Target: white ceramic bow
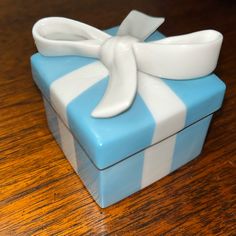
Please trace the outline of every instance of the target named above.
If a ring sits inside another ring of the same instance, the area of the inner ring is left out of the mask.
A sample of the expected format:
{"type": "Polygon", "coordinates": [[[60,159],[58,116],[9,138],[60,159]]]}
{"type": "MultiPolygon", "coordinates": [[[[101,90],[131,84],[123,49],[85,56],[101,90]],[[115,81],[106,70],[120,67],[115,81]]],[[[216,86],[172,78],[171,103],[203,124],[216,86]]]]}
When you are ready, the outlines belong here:
{"type": "Polygon", "coordinates": [[[137,70],[154,76],[172,79],[192,79],[205,76],[213,71],[216,67],[223,38],[222,34],[214,30],[206,30],[179,36],[170,37],[160,40],[147,43],[143,41],[150,35],[164,22],[164,18],[151,17],[135,10],[132,10],[121,24],[118,31],[117,36],[113,37],[106,33],[86,24],[66,18],[58,17],[50,17],[39,20],[33,27],[33,35],[38,51],[45,56],[79,55],[88,57],[99,58],[108,69],[110,78],[106,91],[100,102],[92,113],[92,117],[103,118],[111,117],[119,114],[129,108],[134,100],[137,88],[137,70]]]}

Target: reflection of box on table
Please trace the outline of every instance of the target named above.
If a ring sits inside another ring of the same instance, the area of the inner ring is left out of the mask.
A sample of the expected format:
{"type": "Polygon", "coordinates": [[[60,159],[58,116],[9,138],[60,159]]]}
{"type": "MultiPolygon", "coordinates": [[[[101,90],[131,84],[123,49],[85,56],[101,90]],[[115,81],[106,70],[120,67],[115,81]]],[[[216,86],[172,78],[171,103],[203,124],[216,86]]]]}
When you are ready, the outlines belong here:
{"type": "MultiPolygon", "coordinates": [[[[106,207],[118,201],[147,186],[188,162],[200,154],[213,112],[220,108],[224,95],[225,85],[213,74],[201,79],[179,81],[159,79],[146,74],[139,73],[138,82],[138,92],[133,105],[129,110],[115,117],[107,119],[93,119],[90,114],[101,98],[106,88],[107,82],[107,71],[101,63],[94,59],[76,56],[54,57],[45,57],[36,53],[31,60],[34,79],[44,97],[45,104],[49,126],[54,136],[73,167],[98,204],[102,207],[106,207]]],[[[156,40],[164,36],[155,32],[148,40],[156,40]]],[[[114,35],[116,28],[106,31],[114,35]]]]}

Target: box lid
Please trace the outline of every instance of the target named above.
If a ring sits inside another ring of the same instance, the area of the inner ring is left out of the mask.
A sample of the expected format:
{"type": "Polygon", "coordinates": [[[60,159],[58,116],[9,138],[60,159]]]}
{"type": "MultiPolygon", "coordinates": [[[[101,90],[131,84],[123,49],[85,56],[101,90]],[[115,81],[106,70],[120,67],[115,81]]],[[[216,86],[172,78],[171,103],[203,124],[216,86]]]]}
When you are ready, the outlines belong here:
{"type": "MultiPolygon", "coordinates": [[[[104,119],[98,119],[91,117],[91,113],[98,103],[105,92],[108,80],[108,72],[101,62],[95,59],[77,56],[45,57],[38,53],[32,56],[31,61],[33,77],[37,85],[45,97],[51,104],[61,119],[68,127],[76,139],[81,145],[97,168],[102,169],[106,168],[172,135],[195,122],[212,113],[221,107],[225,90],[225,85],[216,75],[212,74],[203,78],[191,80],[169,80],[155,77],[142,73],[138,73],[138,92],[134,102],[130,109],[123,113],[115,117],[104,119]]],[[[146,41],[158,40],[164,37],[161,33],[155,32],[146,41]]],[[[116,35],[117,26],[106,31],[112,35],[116,35]]]]}

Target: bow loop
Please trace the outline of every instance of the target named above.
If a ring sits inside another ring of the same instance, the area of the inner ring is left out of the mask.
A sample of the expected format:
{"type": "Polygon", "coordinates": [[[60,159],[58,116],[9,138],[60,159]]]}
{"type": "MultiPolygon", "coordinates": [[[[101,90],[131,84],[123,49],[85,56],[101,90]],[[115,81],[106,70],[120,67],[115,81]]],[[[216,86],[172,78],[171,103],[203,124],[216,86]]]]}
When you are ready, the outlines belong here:
{"type": "Polygon", "coordinates": [[[208,75],[215,69],[218,59],[223,38],[222,34],[214,30],[207,30],[179,36],[171,37],[156,41],[147,43],[141,42],[156,30],[163,23],[164,18],[151,17],[135,10],[130,12],[121,24],[118,31],[117,36],[113,37],[106,33],[86,24],[77,21],[59,17],[50,17],[39,20],[34,26],[32,31],[38,51],[45,56],[55,56],[76,55],[96,58],[100,59],[107,68],[109,72],[110,79],[104,95],[92,114],[94,117],[105,118],[115,116],[128,109],[134,100],[137,88],[137,70],[155,76],[171,79],[191,79],[208,75]]]}
{"type": "Polygon", "coordinates": [[[205,76],[212,72],[216,67],[223,38],[222,34],[214,30],[204,30],[188,34],[166,38],[148,43],[135,43],[134,48],[137,64],[140,71],[156,76],[169,79],[193,79],[205,76]],[[147,61],[151,61],[153,63],[147,63],[147,61]]]}
{"type": "Polygon", "coordinates": [[[61,17],[48,17],[40,20],[35,24],[32,31],[38,51],[42,54],[46,56],[54,56],[77,55],[98,58],[99,53],[101,44],[107,39],[111,37],[110,35],[93,27],[83,23],[73,20],[61,17]]]}

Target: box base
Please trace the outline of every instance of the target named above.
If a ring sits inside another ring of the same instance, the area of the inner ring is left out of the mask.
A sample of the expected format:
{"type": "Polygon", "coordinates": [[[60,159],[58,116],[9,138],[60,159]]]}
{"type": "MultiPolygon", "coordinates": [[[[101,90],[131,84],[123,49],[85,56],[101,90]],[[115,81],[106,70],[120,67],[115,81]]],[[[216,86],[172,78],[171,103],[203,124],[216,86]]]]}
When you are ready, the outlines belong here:
{"type": "Polygon", "coordinates": [[[79,143],[73,136],[70,131],[56,114],[46,99],[44,101],[47,117],[49,127],[54,137],[72,166],[81,179],[88,190],[100,207],[105,208],[144,188],[170,173],[193,159],[200,154],[212,116],[210,115],[206,117],[177,133],[156,144],[149,147],[129,157],[114,165],[102,170],[97,169],[79,143]]]}

